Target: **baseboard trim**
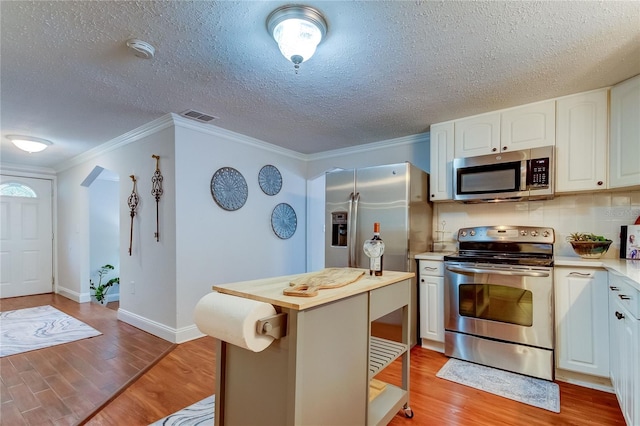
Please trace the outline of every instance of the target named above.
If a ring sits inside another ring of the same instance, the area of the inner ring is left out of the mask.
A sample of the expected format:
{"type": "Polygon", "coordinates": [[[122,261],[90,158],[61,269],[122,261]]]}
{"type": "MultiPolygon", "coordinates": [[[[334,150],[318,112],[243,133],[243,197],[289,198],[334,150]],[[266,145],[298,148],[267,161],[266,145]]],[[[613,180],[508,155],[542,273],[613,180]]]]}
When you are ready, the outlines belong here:
{"type": "Polygon", "coordinates": [[[78,303],[86,303],[91,301],[91,297],[89,293],[79,293],[64,287],[58,286],[56,293],[60,295],[78,303]]]}
{"type": "Polygon", "coordinates": [[[192,325],[178,329],[170,327],[165,325],[120,308],[117,310],[118,319],[124,322],[172,343],[182,343],[205,336],[195,325],[192,325]]]}
{"type": "Polygon", "coordinates": [[[421,341],[421,346],[422,348],[442,353],[444,353],[444,342],[440,342],[422,338],[421,341]]]}
{"type": "Polygon", "coordinates": [[[610,393],[615,393],[615,392],[609,378],[589,375],[556,368],[555,375],[555,380],[573,384],[580,386],[589,388],[610,393]]]}

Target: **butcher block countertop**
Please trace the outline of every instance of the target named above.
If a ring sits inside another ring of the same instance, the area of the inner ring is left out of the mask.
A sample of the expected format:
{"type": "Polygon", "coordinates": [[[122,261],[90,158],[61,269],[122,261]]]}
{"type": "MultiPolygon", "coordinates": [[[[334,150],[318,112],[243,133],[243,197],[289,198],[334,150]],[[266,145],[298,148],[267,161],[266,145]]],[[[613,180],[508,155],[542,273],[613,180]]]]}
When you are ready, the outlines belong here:
{"type": "Polygon", "coordinates": [[[319,290],[317,295],[312,297],[287,296],[283,294],[283,290],[290,287],[290,282],[298,280],[314,273],[299,274],[232,283],[212,286],[213,290],[226,294],[237,296],[267,303],[276,306],[301,311],[361,293],[366,292],[411,278],[415,276],[414,272],[383,271],[383,275],[378,277],[369,275],[369,270],[361,270],[365,272],[361,278],[354,282],[338,288],[324,289],[319,290]]]}

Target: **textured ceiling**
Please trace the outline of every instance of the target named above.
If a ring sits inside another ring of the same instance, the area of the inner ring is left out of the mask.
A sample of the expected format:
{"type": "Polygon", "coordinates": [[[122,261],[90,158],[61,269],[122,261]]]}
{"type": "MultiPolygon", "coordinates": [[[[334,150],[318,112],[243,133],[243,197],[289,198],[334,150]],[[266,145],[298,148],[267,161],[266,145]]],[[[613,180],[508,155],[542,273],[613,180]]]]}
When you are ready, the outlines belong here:
{"type": "Polygon", "coordinates": [[[213,125],[307,154],[423,133],[433,123],[611,85],[640,73],[640,1],[459,2],[455,1],[309,1],[305,3],[322,11],[328,21],[328,34],[313,58],[303,64],[297,76],[266,31],[265,17],[284,2],[260,1],[0,1],[0,118],[2,138],[0,162],[51,167],[161,116],[193,109],[217,117],[213,125]],[[52,140],[55,145],[38,155],[19,152],[6,138],[6,134],[25,134],[52,140]],[[134,57],[125,46],[126,40],[133,37],[155,45],[156,57],[150,60],[134,57]]]}

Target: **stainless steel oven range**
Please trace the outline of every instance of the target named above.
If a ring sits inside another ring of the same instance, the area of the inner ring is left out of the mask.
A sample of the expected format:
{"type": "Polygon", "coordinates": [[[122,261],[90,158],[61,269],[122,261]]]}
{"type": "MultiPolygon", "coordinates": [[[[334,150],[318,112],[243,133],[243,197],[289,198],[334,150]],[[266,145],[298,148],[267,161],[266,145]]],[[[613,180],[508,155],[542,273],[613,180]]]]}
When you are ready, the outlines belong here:
{"type": "Polygon", "coordinates": [[[520,226],[492,226],[484,227],[463,228],[458,231],[458,252],[445,257],[445,355],[489,366],[548,380],[554,380],[554,332],[553,245],[555,237],[553,228],[520,226]]]}

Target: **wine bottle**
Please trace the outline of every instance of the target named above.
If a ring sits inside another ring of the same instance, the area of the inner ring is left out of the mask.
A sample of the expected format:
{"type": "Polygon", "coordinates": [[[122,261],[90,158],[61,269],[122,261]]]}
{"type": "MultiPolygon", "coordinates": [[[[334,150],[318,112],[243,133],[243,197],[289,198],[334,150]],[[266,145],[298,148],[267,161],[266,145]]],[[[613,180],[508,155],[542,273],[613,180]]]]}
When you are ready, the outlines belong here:
{"type": "Polygon", "coordinates": [[[382,276],[383,266],[383,257],[385,245],[380,236],[380,223],[376,222],[374,225],[374,232],[373,237],[365,242],[363,248],[365,253],[370,259],[370,275],[382,276]]]}

